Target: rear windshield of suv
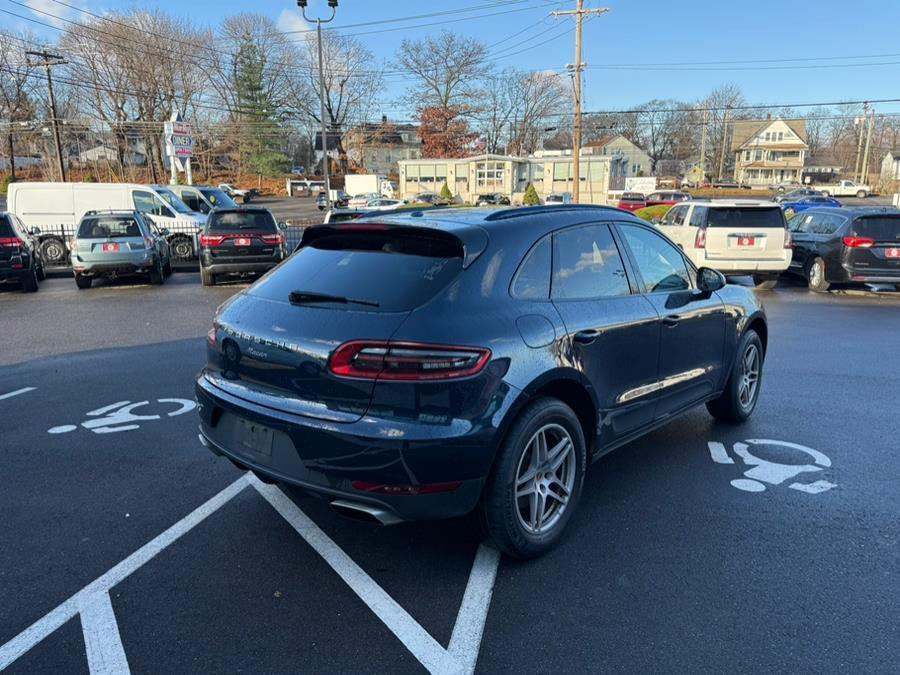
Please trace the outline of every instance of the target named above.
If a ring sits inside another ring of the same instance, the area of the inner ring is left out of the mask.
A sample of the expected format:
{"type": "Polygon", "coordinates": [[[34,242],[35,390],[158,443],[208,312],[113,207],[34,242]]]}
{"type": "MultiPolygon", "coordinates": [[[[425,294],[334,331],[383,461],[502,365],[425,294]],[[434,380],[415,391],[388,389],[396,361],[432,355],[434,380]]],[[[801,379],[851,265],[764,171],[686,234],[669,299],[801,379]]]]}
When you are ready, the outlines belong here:
{"type": "Polygon", "coordinates": [[[852,226],[853,235],[870,238],[878,242],[900,242],[900,213],[896,216],[889,216],[867,217],[857,219],[852,226]]]}
{"type": "MultiPolygon", "coordinates": [[[[279,271],[254,288],[252,293],[273,299],[287,300],[293,291],[336,296],[378,305],[374,306],[348,304],[349,309],[387,312],[408,311],[420,306],[435,296],[461,273],[463,261],[463,246],[455,236],[422,228],[394,228],[382,230],[343,228],[318,226],[307,231],[299,249],[283,264],[279,271]]],[[[342,305],[323,302],[316,305],[337,307],[342,305]]]]}
{"type": "Polygon", "coordinates": [[[785,222],[783,214],[780,208],[776,206],[770,207],[721,207],[708,209],[706,227],[737,228],[785,228],[785,222]]]}
{"type": "Polygon", "coordinates": [[[265,232],[277,232],[277,224],[273,216],[267,211],[249,211],[242,211],[212,212],[209,216],[207,228],[209,232],[237,232],[242,231],[265,232]]]}
{"type": "Polygon", "coordinates": [[[126,216],[91,217],[83,219],[77,233],[77,238],[89,239],[94,238],[137,237],[143,236],[139,224],[133,217],[126,216]]]}

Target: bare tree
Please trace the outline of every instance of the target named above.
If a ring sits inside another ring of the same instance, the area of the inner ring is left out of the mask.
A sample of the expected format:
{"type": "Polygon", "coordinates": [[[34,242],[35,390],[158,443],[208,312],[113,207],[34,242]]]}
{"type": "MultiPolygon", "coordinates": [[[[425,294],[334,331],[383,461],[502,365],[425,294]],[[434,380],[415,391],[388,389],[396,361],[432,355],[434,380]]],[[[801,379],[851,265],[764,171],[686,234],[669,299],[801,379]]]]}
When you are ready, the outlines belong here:
{"type": "Polygon", "coordinates": [[[0,128],[6,140],[6,154],[9,160],[11,177],[15,180],[15,143],[16,125],[30,120],[33,115],[32,95],[35,84],[34,71],[25,58],[23,44],[33,44],[38,41],[31,35],[0,32],[0,128]]]}

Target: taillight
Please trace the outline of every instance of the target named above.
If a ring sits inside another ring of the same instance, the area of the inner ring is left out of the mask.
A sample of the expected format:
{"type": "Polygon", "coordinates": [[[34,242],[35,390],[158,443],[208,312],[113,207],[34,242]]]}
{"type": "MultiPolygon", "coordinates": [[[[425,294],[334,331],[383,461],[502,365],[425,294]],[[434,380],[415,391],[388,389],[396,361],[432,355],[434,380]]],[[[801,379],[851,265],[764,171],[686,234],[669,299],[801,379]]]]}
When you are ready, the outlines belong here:
{"type": "Polygon", "coordinates": [[[695,248],[701,249],[705,249],[706,231],[704,228],[699,228],[697,232],[695,239],[695,248]]]}
{"type": "Polygon", "coordinates": [[[207,339],[208,343],[212,346],[216,346],[217,342],[217,334],[218,324],[214,322],[212,327],[210,329],[207,334],[207,339]]]}
{"type": "Polygon", "coordinates": [[[873,239],[869,238],[854,236],[845,236],[842,240],[845,247],[852,248],[869,248],[875,243],[873,239]]]}
{"type": "Polygon", "coordinates": [[[792,240],[792,236],[789,230],[785,228],[784,241],[784,246],[783,244],[784,249],[790,249],[793,247],[792,240]]]}
{"type": "Polygon", "coordinates": [[[276,234],[265,234],[261,235],[262,241],[266,244],[279,245],[284,244],[284,236],[281,232],[276,234]]]}
{"type": "Polygon", "coordinates": [[[329,369],[333,374],[343,377],[388,380],[439,380],[471,376],[481,371],[490,359],[491,353],[489,349],[418,343],[357,340],[344,343],[335,350],[329,361],[329,369]]]}
{"type": "Polygon", "coordinates": [[[9,237],[5,238],[0,238],[0,247],[5,248],[20,248],[24,247],[24,241],[16,237],[9,237]]]}
{"type": "Polygon", "coordinates": [[[217,246],[221,244],[225,241],[226,237],[225,235],[219,235],[201,234],[199,238],[200,244],[204,246],[217,246]]]}

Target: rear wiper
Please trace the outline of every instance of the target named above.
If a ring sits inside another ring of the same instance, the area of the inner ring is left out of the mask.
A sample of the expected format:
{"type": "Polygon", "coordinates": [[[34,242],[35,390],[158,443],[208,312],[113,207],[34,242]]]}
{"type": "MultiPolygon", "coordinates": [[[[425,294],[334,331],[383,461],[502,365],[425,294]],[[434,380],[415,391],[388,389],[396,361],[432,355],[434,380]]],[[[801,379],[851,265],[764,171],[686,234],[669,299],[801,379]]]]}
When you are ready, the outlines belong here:
{"type": "Polygon", "coordinates": [[[379,303],[369,300],[355,299],[339,296],[321,293],[302,291],[292,291],[289,296],[289,300],[291,304],[329,303],[352,304],[375,307],[379,307],[379,303]]]}

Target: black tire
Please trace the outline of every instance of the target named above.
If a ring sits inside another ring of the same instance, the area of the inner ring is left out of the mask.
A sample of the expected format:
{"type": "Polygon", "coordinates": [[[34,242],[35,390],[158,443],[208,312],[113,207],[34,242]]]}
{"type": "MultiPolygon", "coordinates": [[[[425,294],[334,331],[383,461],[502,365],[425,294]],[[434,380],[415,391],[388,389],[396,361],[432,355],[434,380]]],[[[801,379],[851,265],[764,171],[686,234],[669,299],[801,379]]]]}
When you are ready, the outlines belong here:
{"type": "Polygon", "coordinates": [[[710,414],[718,421],[731,424],[739,424],[747,420],[755,409],[761,389],[764,360],[765,356],[761,340],[756,332],[751,329],[744,334],[739,342],[736,352],[736,357],[723,393],[717,398],[711,401],[707,402],[706,406],[710,414]],[[756,349],[757,361],[756,387],[746,401],[742,402],[742,386],[745,374],[745,360],[750,349],[756,349]]]}
{"type": "Polygon", "coordinates": [[[190,238],[182,235],[173,237],[169,242],[171,255],[180,260],[190,260],[196,258],[196,255],[193,242],[190,238]]]}
{"type": "Polygon", "coordinates": [[[67,252],[65,245],[62,240],[56,237],[49,237],[41,242],[40,247],[42,260],[52,265],[54,264],[61,265],[66,262],[67,252]]]}
{"type": "Polygon", "coordinates": [[[43,262],[41,261],[39,266],[36,269],[37,273],[37,277],[39,281],[44,281],[46,278],[46,273],[43,262]]]}
{"type": "Polygon", "coordinates": [[[78,288],[83,290],[91,288],[93,279],[80,274],[75,273],[75,283],[78,288]]]}
{"type": "Polygon", "coordinates": [[[173,267],[172,269],[171,259],[167,259],[167,260],[163,268],[163,274],[167,279],[173,272],[173,267]]]}
{"type": "Polygon", "coordinates": [[[23,292],[31,293],[38,291],[38,278],[36,269],[32,267],[24,273],[21,279],[21,288],[23,292]]]}
{"type": "Polygon", "coordinates": [[[770,290],[775,288],[778,282],[778,276],[762,275],[756,274],[758,275],[753,275],[753,281],[756,287],[763,290],[770,290]]]}
{"type": "Polygon", "coordinates": [[[863,190],[861,190],[856,193],[856,197],[860,199],[866,198],[869,195],[863,190]]]}
{"type": "Polygon", "coordinates": [[[156,285],[161,285],[165,282],[165,277],[161,260],[158,259],[155,266],[149,274],[149,279],[151,284],[156,285]]]}
{"type": "Polygon", "coordinates": [[[570,407],[555,398],[538,398],[527,405],[509,429],[498,452],[492,471],[487,480],[479,509],[480,521],[487,539],[501,551],[515,558],[526,559],[537,557],[553,547],[560,539],[577,506],[582,491],[586,467],[586,448],[580,422],[570,407]],[[550,488],[542,488],[541,512],[553,518],[553,525],[545,532],[530,532],[522,521],[521,509],[530,505],[531,501],[528,497],[516,497],[517,480],[521,466],[526,457],[532,458],[529,443],[541,429],[549,429],[561,434],[563,429],[568,436],[573,452],[566,450],[567,457],[561,467],[553,471],[574,472],[569,476],[574,480],[567,502],[563,505],[547,497],[550,488]],[[528,499],[528,504],[520,505],[520,499],[528,499]]]}
{"type": "Polygon", "coordinates": [[[216,279],[215,275],[211,274],[207,269],[201,267],[201,282],[203,286],[216,286],[216,279]]]}
{"type": "Polygon", "coordinates": [[[810,290],[821,293],[829,291],[830,286],[830,282],[826,281],[825,276],[825,264],[822,258],[815,256],[807,265],[805,270],[807,283],[810,290]]]}

